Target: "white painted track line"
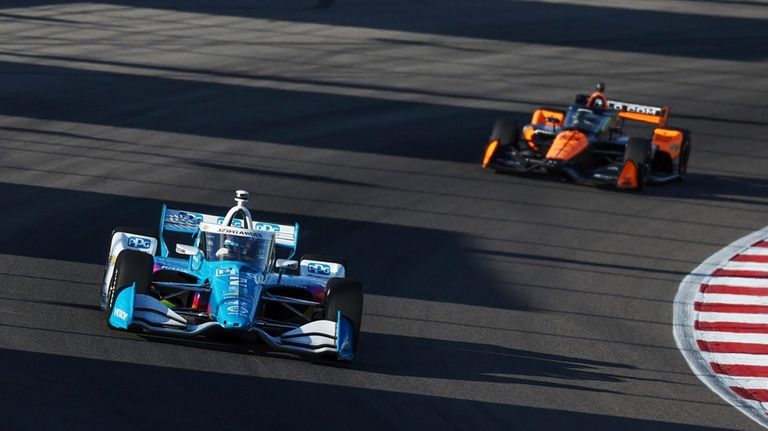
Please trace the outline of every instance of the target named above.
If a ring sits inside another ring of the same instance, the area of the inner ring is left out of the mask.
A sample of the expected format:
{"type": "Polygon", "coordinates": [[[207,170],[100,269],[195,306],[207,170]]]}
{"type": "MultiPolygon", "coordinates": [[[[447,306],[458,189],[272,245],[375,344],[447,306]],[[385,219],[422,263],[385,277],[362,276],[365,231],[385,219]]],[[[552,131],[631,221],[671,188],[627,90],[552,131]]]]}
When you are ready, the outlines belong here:
{"type": "Polygon", "coordinates": [[[755,323],[761,323],[768,324],[768,315],[760,314],[736,313],[724,313],[703,312],[699,313],[696,313],[696,320],[704,322],[732,322],[755,323]]]}
{"type": "Polygon", "coordinates": [[[708,277],[704,280],[704,284],[711,285],[719,285],[739,287],[749,287],[768,288],[768,279],[741,277],[708,277]]]}
{"type": "MultiPolygon", "coordinates": [[[[704,341],[723,342],[745,343],[760,344],[768,345],[768,334],[733,333],[726,332],[704,331],[696,331],[696,339],[704,341]]],[[[768,364],[768,357],[766,357],[766,364],[768,364]]]]}
{"type": "Polygon", "coordinates": [[[768,305],[768,296],[737,295],[731,294],[713,294],[703,293],[701,301],[706,303],[733,304],[756,305],[768,305]]]}

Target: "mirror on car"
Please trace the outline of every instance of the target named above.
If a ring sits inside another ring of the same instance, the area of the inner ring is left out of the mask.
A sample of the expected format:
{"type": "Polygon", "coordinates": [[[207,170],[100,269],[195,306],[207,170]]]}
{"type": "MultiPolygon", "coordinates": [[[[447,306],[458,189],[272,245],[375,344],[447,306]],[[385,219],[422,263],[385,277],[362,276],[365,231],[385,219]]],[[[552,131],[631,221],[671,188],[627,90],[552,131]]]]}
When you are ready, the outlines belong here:
{"type": "Polygon", "coordinates": [[[182,244],[177,244],[175,249],[176,253],[183,255],[192,256],[196,256],[201,251],[196,247],[190,245],[182,244]]]}
{"type": "Polygon", "coordinates": [[[295,260],[285,259],[277,259],[275,266],[276,269],[287,269],[294,270],[298,269],[299,265],[299,262],[295,260]]]}
{"type": "Polygon", "coordinates": [[[561,120],[557,117],[551,116],[546,118],[547,122],[555,124],[560,124],[561,122],[561,120]]]}

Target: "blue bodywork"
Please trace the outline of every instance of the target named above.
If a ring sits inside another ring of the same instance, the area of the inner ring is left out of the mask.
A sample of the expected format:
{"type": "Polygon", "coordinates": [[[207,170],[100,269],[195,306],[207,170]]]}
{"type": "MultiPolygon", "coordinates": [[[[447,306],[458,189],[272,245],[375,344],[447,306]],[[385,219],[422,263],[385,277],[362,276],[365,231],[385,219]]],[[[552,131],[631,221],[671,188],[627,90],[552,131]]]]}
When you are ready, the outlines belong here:
{"type": "Polygon", "coordinates": [[[330,264],[311,263],[313,270],[304,275],[286,274],[284,269],[275,269],[279,249],[289,259],[295,255],[299,227],[251,221],[231,218],[228,227],[222,224],[224,218],[192,212],[172,210],[163,205],[158,239],[158,255],[154,257],[152,292],[137,292],[135,283],[129,286],[117,286],[113,305],[108,318],[109,325],[117,330],[138,327],[151,332],[185,335],[198,335],[213,329],[256,334],[269,345],[277,349],[300,353],[331,354],[346,362],[353,358],[354,324],[338,310],[329,320],[318,319],[318,313],[322,314],[327,281],[331,278],[330,264]],[[250,260],[224,257],[213,260],[206,253],[202,239],[217,235],[265,244],[260,264],[250,260]],[[187,238],[188,257],[172,256],[166,241],[169,233],[182,239],[187,238]],[[315,275],[317,265],[323,266],[323,271],[315,275]],[[245,225],[252,229],[241,229],[245,225]]]}

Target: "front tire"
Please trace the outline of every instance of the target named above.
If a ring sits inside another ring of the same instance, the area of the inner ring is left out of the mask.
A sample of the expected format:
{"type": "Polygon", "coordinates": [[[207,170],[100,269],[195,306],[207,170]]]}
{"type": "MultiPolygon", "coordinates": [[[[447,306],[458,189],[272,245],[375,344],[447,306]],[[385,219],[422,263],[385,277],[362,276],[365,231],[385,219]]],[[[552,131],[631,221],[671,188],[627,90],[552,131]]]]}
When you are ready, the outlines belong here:
{"type": "Polygon", "coordinates": [[[337,321],[338,311],[352,323],[353,327],[353,352],[357,351],[360,330],[362,319],[363,297],[362,284],[356,281],[338,278],[333,278],[328,281],[326,288],[326,307],[324,317],[326,320],[337,321]]]}
{"type": "Polygon", "coordinates": [[[511,118],[501,118],[496,121],[489,141],[499,140],[499,146],[507,148],[514,146],[517,142],[520,135],[520,127],[518,123],[511,118]]]}
{"type": "Polygon", "coordinates": [[[107,313],[111,315],[115,299],[120,291],[135,283],[135,294],[146,294],[150,292],[154,263],[153,257],[149,254],[134,250],[123,250],[118,255],[108,289],[107,294],[107,313]]]}
{"type": "Polygon", "coordinates": [[[131,235],[135,235],[153,238],[157,238],[156,232],[146,229],[131,227],[119,226],[114,228],[109,238],[107,258],[104,269],[104,273],[101,279],[102,281],[102,287],[100,291],[100,307],[105,311],[110,312],[111,301],[108,297],[109,293],[104,291],[104,286],[108,283],[107,277],[110,266],[110,259],[112,256],[112,248],[111,250],[112,243],[116,234],[121,233],[131,235]]]}
{"type": "Polygon", "coordinates": [[[647,183],[648,179],[651,157],[651,145],[650,140],[639,138],[630,138],[626,148],[623,161],[626,163],[630,161],[634,163],[637,169],[637,186],[636,190],[642,191],[647,183]]]}
{"type": "Polygon", "coordinates": [[[497,158],[499,154],[504,154],[515,148],[520,135],[520,127],[517,122],[510,118],[501,118],[496,121],[487,145],[486,144],[482,167],[486,167],[490,164],[497,158]],[[495,141],[495,147],[491,147],[495,141]]]}

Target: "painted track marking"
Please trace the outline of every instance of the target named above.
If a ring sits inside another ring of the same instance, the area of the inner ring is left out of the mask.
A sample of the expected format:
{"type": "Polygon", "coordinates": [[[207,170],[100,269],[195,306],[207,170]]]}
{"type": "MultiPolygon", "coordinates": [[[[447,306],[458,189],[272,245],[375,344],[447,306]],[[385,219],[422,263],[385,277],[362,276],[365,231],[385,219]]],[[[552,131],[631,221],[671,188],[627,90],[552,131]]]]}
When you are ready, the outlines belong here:
{"type": "Polygon", "coordinates": [[[681,282],[674,304],[674,334],[677,345],[694,372],[708,387],[761,425],[768,427],[768,227],[735,241],[706,260],[681,282]]]}

